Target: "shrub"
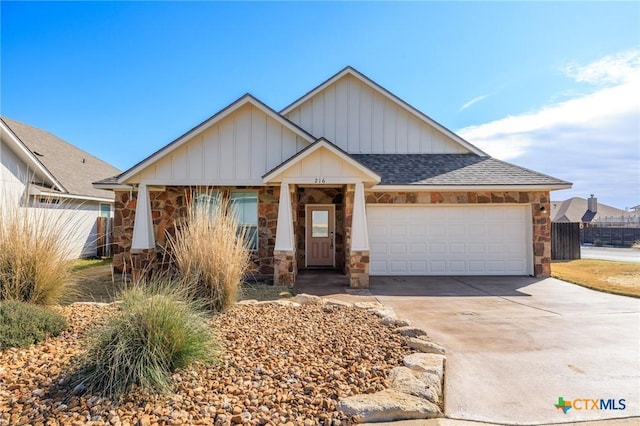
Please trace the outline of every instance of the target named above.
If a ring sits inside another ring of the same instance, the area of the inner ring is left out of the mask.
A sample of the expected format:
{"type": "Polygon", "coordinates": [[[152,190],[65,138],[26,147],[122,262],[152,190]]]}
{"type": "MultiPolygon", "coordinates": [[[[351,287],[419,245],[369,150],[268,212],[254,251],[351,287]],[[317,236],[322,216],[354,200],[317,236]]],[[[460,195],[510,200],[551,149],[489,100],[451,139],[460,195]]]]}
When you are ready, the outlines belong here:
{"type": "Polygon", "coordinates": [[[218,198],[214,204],[200,203],[191,206],[186,216],[176,229],[175,236],[168,236],[169,250],[181,279],[197,283],[194,296],[208,300],[208,307],[216,311],[221,311],[236,302],[241,284],[250,266],[250,252],[245,241],[245,232],[238,232],[238,223],[230,211],[229,201],[218,198]]]}
{"type": "Polygon", "coordinates": [[[72,213],[75,209],[61,203],[50,209],[40,208],[12,207],[0,209],[0,300],[16,300],[45,305],[54,304],[69,298],[73,295],[75,285],[71,271],[72,260],[70,260],[77,237],[77,226],[74,226],[72,213]]]}
{"type": "Polygon", "coordinates": [[[67,321],[63,316],[48,309],[40,306],[17,301],[4,301],[0,303],[0,350],[12,347],[24,347],[42,341],[49,335],[58,336],[67,326],[67,321]]]}
{"type": "Polygon", "coordinates": [[[139,282],[121,293],[121,309],[100,331],[90,346],[85,362],[76,379],[76,384],[81,384],[87,391],[110,397],[120,397],[135,385],[153,392],[163,392],[169,389],[171,384],[171,373],[177,368],[182,368],[196,361],[215,361],[218,352],[216,343],[199,306],[189,298],[189,290],[172,282],[156,278],[146,282],[139,282]]]}

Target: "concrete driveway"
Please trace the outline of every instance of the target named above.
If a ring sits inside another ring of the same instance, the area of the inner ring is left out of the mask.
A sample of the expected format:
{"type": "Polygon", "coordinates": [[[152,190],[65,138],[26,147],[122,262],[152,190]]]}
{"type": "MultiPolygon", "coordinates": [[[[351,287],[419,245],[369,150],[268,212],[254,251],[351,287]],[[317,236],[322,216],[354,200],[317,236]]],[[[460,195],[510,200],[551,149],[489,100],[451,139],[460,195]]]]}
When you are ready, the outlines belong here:
{"type": "Polygon", "coordinates": [[[597,247],[581,246],[581,258],[586,259],[593,259],[640,263],[640,250],[629,248],[619,248],[597,247]]]}
{"type": "Polygon", "coordinates": [[[432,338],[448,349],[445,384],[445,414],[450,418],[509,424],[543,424],[640,416],[640,300],[597,292],[551,278],[542,280],[526,277],[371,277],[371,292],[383,303],[394,308],[398,316],[410,319],[413,324],[427,330],[432,338]],[[566,401],[582,399],[606,399],[625,400],[626,410],[591,410],[591,402],[579,402],[565,414],[554,406],[560,396],[566,401]]]}

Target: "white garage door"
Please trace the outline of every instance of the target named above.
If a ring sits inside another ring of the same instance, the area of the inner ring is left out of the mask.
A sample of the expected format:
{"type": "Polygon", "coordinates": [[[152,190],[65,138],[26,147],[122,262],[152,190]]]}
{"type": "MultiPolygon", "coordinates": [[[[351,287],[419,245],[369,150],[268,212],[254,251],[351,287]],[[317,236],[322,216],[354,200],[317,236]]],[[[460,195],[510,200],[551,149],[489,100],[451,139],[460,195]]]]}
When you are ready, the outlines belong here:
{"type": "Polygon", "coordinates": [[[526,206],[411,206],[367,205],[367,214],[370,248],[370,275],[531,275],[530,223],[526,206]]]}

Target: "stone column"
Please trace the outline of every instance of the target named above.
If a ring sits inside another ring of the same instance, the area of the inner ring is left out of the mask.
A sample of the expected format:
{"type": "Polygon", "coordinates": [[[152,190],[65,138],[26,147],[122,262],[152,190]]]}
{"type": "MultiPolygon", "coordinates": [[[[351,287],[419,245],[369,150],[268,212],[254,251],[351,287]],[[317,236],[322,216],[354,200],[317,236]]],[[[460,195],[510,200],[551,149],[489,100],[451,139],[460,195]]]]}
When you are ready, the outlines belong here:
{"type": "Polygon", "coordinates": [[[293,222],[292,207],[289,186],[289,184],[282,182],[280,190],[277,225],[274,252],[274,284],[279,285],[291,285],[295,283],[296,272],[295,251],[295,245],[293,227],[293,222]]]}
{"type": "Polygon", "coordinates": [[[357,182],[355,186],[352,220],[351,238],[349,262],[350,266],[349,270],[350,282],[350,286],[356,288],[369,288],[369,272],[370,254],[367,225],[365,202],[364,189],[362,182],[357,182]]]}
{"type": "Polygon", "coordinates": [[[551,272],[551,230],[550,203],[549,192],[532,193],[529,197],[531,202],[533,226],[533,244],[534,266],[534,275],[539,278],[545,278],[550,276],[551,272]]]}

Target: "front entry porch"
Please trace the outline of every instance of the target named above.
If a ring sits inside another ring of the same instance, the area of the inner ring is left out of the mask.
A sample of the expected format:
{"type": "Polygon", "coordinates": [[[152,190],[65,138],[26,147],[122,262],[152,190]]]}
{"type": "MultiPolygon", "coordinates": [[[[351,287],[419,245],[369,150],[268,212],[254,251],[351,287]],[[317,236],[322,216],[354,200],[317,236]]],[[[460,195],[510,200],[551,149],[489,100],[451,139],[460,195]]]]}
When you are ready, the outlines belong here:
{"type": "Polygon", "coordinates": [[[345,152],[325,139],[319,139],[281,164],[263,177],[264,185],[280,185],[276,237],[274,251],[274,283],[284,285],[295,283],[298,270],[311,266],[331,266],[343,269],[352,288],[365,288],[369,287],[369,246],[366,215],[364,186],[372,186],[380,182],[381,177],[356,161],[345,152]]]}
{"type": "Polygon", "coordinates": [[[364,191],[362,183],[335,185],[286,184],[281,184],[274,256],[274,283],[278,285],[297,284],[299,275],[304,272],[306,276],[321,274],[334,278],[341,277],[350,287],[361,288],[368,288],[368,270],[369,254],[368,245],[363,247],[362,240],[368,241],[366,234],[366,221],[364,205],[364,191]],[[362,204],[356,209],[358,203],[362,204]],[[358,196],[359,202],[355,203],[358,196]]]}

